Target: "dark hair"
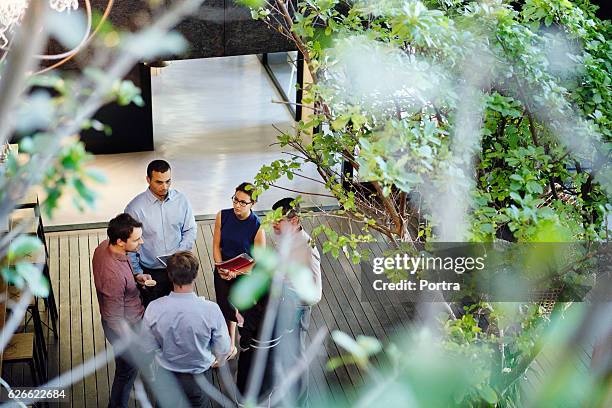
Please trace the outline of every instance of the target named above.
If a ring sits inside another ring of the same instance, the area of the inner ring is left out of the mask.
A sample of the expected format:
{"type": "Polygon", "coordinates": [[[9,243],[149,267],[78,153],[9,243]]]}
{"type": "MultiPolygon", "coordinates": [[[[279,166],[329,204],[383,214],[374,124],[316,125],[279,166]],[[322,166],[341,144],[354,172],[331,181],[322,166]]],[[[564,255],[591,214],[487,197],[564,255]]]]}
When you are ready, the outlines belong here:
{"type": "Polygon", "coordinates": [[[255,187],[252,183],[246,182],[242,183],[236,187],[235,192],[241,191],[242,192],[248,195],[251,200],[251,201],[256,202],[256,199],[253,198],[253,194],[255,193],[255,187]]]}
{"type": "Polygon", "coordinates": [[[154,160],[148,164],[147,169],[147,177],[151,178],[152,177],[152,173],[153,171],[161,173],[164,173],[171,169],[170,164],[164,160],[158,159],[159,160],[154,160]]]}
{"type": "Polygon", "coordinates": [[[114,218],[110,220],[107,229],[107,234],[109,239],[109,243],[115,245],[119,239],[126,242],[132,233],[133,229],[142,227],[142,223],[136,220],[129,214],[125,213],[121,213],[114,218]]]}
{"type": "Polygon", "coordinates": [[[192,283],[195,279],[197,275],[199,267],[199,261],[190,251],[179,251],[167,259],[167,272],[171,282],[176,285],[180,286],[192,283]]]}
{"type": "Polygon", "coordinates": [[[298,216],[300,212],[300,208],[299,204],[295,199],[290,197],[287,197],[280,200],[273,204],[272,211],[282,207],[282,215],[288,218],[292,218],[298,216]]]}

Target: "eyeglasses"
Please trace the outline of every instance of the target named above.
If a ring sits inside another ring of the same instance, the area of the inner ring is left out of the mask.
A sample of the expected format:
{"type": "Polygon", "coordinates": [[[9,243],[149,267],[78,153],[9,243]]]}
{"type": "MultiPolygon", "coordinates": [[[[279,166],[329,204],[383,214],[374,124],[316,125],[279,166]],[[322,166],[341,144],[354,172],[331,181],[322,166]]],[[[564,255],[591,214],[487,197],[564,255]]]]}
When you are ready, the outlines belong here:
{"type": "Polygon", "coordinates": [[[248,202],[240,200],[237,199],[235,195],[231,197],[233,204],[238,204],[242,207],[246,207],[248,205],[253,203],[252,201],[248,202]]]}

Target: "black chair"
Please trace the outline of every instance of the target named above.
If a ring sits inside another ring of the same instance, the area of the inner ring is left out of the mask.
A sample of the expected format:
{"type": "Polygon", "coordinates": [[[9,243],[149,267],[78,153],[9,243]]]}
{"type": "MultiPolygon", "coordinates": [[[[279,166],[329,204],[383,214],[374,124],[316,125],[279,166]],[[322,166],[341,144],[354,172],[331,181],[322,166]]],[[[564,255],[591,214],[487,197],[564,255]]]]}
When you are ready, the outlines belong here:
{"type": "MultiPolygon", "coordinates": [[[[44,324],[41,318],[38,308],[38,297],[32,297],[27,309],[28,314],[26,314],[24,322],[24,331],[25,333],[31,321],[33,323],[34,333],[36,341],[36,348],[42,362],[45,367],[48,360],[48,352],[43,327],[44,324]]],[[[8,297],[14,302],[19,302],[21,296],[21,292],[16,286],[8,286],[8,297]]]]}
{"type": "Polygon", "coordinates": [[[3,365],[9,365],[13,364],[26,363],[30,368],[32,380],[32,386],[36,387],[42,384],[46,379],[46,369],[41,360],[39,354],[36,350],[35,343],[35,335],[32,333],[16,333],[10,340],[3,353],[3,365]]]}

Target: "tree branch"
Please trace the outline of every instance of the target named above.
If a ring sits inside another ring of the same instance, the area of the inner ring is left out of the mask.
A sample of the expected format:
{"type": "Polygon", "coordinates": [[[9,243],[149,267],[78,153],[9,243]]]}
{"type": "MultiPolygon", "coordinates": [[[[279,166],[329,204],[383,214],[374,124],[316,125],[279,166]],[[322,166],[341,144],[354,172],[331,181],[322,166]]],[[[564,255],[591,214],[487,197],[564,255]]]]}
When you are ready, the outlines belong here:
{"type": "Polygon", "coordinates": [[[284,190],[296,193],[301,194],[316,196],[321,196],[325,197],[336,198],[335,196],[327,194],[308,192],[297,190],[287,188],[279,186],[274,184],[270,184],[270,186],[284,190]]]}
{"type": "Polygon", "coordinates": [[[0,82],[0,145],[4,144],[8,137],[12,132],[14,128],[14,122],[8,118],[19,96],[22,91],[27,72],[33,63],[33,57],[42,48],[45,37],[43,34],[44,30],[40,29],[44,21],[46,6],[43,1],[35,1],[30,3],[23,20],[16,35],[12,49],[7,58],[5,67],[2,72],[4,76],[0,82]]]}
{"type": "Polygon", "coordinates": [[[394,205],[389,198],[384,196],[382,189],[380,185],[377,181],[373,181],[372,185],[375,189],[378,197],[387,211],[392,221],[396,228],[395,232],[398,236],[402,237],[402,221],[398,214],[394,205]]]}

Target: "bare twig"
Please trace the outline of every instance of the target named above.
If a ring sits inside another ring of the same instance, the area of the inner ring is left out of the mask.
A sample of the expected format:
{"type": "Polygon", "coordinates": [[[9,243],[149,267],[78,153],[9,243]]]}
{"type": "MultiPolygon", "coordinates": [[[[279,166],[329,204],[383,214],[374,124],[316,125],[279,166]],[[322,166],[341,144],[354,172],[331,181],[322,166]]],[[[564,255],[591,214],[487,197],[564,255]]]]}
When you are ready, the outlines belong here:
{"type": "MultiPolygon", "coordinates": [[[[12,391],[12,388],[4,379],[0,378],[0,385],[6,389],[8,391],[12,391]]],[[[21,402],[19,401],[12,401],[11,404],[18,404],[16,405],[22,408],[27,408],[27,406],[21,402]]]]}
{"type": "Polygon", "coordinates": [[[238,389],[233,379],[227,363],[219,367],[219,371],[221,379],[222,384],[225,389],[229,390],[230,394],[234,397],[236,401],[242,400],[242,395],[238,389]]]}
{"type": "Polygon", "coordinates": [[[136,399],[139,403],[142,408],[152,408],[152,406],[149,400],[143,384],[140,378],[137,378],[134,384],[135,394],[136,399]]]}
{"type": "Polygon", "coordinates": [[[297,172],[293,175],[312,181],[318,183],[322,185],[325,185],[325,183],[320,180],[316,179],[311,177],[305,176],[304,175],[299,173],[300,172],[297,172]]]}
{"type": "Polygon", "coordinates": [[[309,109],[316,113],[320,113],[318,112],[320,111],[313,106],[300,103],[293,102],[281,100],[271,100],[272,103],[279,104],[289,105],[300,106],[303,108],[309,109]]]}
{"type": "Polygon", "coordinates": [[[235,403],[222,393],[212,384],[203,376],[196,375],[194,378],[199,387],[210,397],[217,403],[226,408],[234,407],[235,403]]]}
{"type": "Polygon", "coordinates": [[[328,194],[309,192],[308,192],[297,190],[287,188],[279,186],[274,184],[270,184],[270,186],[284,190],[296,193],[301,194],[316,196],[328,197],[332,198],[336,198],[335,196],[328,194]]]}

